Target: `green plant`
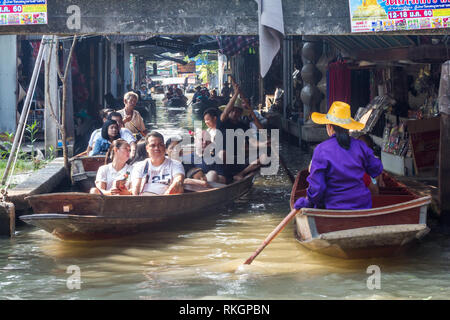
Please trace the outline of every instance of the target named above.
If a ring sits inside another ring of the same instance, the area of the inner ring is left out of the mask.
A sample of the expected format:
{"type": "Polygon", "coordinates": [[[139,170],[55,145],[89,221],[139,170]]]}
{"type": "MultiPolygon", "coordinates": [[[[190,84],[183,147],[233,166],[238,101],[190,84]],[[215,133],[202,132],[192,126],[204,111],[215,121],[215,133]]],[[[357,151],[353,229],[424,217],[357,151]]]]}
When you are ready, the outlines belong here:
{"type": "Polygon", "coordinates": [[[6,159],[9,155],[11,151],[12,147],[12,142],[14,139],[14,133],[5,132],[1,134],[0,135],[0,139],[3,140],[3,147],[4,148],[0,149],[0,159],[6,159]]]}
{"type": "Polygon", "coordinates": [[[31,158],[34,164],[35,169],[37,169],[39,166],[39,162],[41,162],[37,160],[34,155],[35,154],[34,149],[34,143],[35,143],[37,139],[36,136],[39,130],[37,121],[35,120],[33,123],[26,126],[26,130],[28,134],[31,144],[31,158]]]}
{"type": "Polygon", "coordinates": [[[56,155],[56,150],[54,146],[53,145],[49,145],[47,149],[46,156],[46,160],[49,162],[55,159],[56,155]]]}

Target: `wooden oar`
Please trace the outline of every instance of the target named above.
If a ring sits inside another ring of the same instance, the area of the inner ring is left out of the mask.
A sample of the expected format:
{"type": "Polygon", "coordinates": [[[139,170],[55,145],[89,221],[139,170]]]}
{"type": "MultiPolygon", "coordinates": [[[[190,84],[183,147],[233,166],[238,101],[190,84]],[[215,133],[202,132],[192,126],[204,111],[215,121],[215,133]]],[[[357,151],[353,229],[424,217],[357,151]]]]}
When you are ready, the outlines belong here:
{"type": "MultiPolygon", "coordinates": [[[[250,264],[268,244],[277,236],[292,219],[294,217],[301,211],[294,208],[280,223],[266,238],[260,246],[251,257],[246,260],[244,264],[250,264]]],[[[282,155],[278,154],[279,159],[281,164],[286,171],[289,178],[292,184],[294,184],[295,180],[295,178],[288,168],[287,167],[284,160],[281,156],[282,155]]]]}
{"type": "Polygon", "coordinates": [[[267,245],[277,236],[292,219],[294,217],[301,211],[294,208],[280,223],[267,237],[260,246],[251,257],[246,260],[244,264],[250,265],[252,262],[267,245]]]}

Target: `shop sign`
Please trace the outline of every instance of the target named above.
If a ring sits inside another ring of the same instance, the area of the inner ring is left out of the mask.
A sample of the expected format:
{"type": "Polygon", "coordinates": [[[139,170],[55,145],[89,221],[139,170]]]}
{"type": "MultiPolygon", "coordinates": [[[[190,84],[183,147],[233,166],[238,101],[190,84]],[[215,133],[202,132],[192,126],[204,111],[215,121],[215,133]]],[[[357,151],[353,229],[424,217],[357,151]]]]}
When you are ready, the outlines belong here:
{"type": "Polygon", "coordinates": [[[177,69],[178,73],[195,73],[196,71],[196,65],[195,61],[191,61],[185,65],[179,64],[177,64],[177,69]]]}
{"type": "Polygon", "coordinates": [[[47,24],[47,0],[0,0],[0,26],[23,25],[30,25],[47,24]]]}
{"type": "Polygon", "coordinates": [[[449,16],[450,18],[450,0],[353,0],[349,0],[351,23],[351,32],[367,32],[392,31],[430,29],[446,28],[450,27],[449,16]]]}

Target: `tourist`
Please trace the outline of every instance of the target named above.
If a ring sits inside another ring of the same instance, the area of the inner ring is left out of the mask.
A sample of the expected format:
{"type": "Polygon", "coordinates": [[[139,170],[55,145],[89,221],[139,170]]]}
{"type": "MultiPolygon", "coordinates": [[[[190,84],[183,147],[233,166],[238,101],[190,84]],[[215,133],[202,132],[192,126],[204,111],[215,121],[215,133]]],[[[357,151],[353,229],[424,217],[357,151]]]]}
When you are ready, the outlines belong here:
{"type": "Polygon", "coordinates": [[[231,87],[230,89],[229,84],[226,80],[226,82],[224,82],[223,87],[221,91],[221,96],[228,99],[230,97],[231,91],[231,87]]]}
{"type": "Polygon", "coordinates": [[[195,91],[192,99],[192,103],[194,103],[198,102],[197,100],[200,95],[201,95],[201,91],[202,87],[201,86],[197,86],[196,88],[195,86],[195,91]]]}
{"type": "Polygon", "coordinates": [[[377,177],[382,173],[383,167],[381,161],[375,157],[372,150],[363,142],[349,136],[349,130],[362,130],[365,126],[351,118],[350,106],[345,102],[334,101],[327,114],[312,113],[311,117],[312,121],[318,124],[326,124],[326,129],[330,138],[317,146],[314,151],[311,163],[309,176],[307,180],[309,184],[306,197],[299,198],[294,205],[295,209],[308,208],[321,208],[333,210],[355,210],[372,208],[372,199],[370,190],[364,185],[363,177],[366,172],[372,177],[377,177]]]}
{"type": "Polygon", "coordinates": [[[120,137],[129,143],[131,149],[130,158],[131,159],[135,158],[136,150],[136,139],[132,132],[127,128],[124,127],[123,121],[121,113],[117,112],[110,112],[107,119],[113,120],[117,122],[119,127],[119,131],[120,137]]]}
{"type": "Polygon", "coordinates": [[[207,149],[207,148],[212,142],[211,136],[209,135],[208,131],[202,130],[201,135],[196,134],[194,142],[194,152],[191,157],[191,162],[194,168],[200,168],[204,174],[208,182],[216,182],[224,184],[226,183],[225,171],[226,172],[225,166],[222,162],[221,164],[215,162],[214,155],[211,151],[215,151],[216,146],[211,147],[207,149]]]}
{"type": "MultiPolygon", "coordinates": [[[[84,154],[89,154],[93,148],[96,140],[101,137],[101,132],[102,128],[97,128],[99,129],[94,130],[91,135],[88,144],[86,151],[82,153],[84,154]]],[[[99,114],[102,121],[102,125],[106,121],[109,114],[114,111],[113,109],[109,108],[104,108],[99,111],[99,114]]]]}
{"type": "Polygon", "coordinates": [[[211,141],[214,142],[217,131],[218,126],[219,114],[219,110],[216,108],[208,108],[203,114],[203,119],[207,127],[207,131],[211,137],[211,141]]]}
{"type": "Polygon", "coordinates": [[[112,158],[112,162],[101,166],[98,170],[95,182],[96,188],[91,189],[90,193],[106,195],[130,195],[128,178],[132,168],[127,162],[130,156],[130,145],[123,139],[117,139],[112,142],[107,155],[107,160],[111,153],[112,158]]]}
{"type": "MultiPolygon", "coordinates": [[[[220,129],[223,139],[224,151],[218,151],[220,152],[219,156],[226,165],[225,168],[225,175],[228,183],[234,180],[240,180],[247,174],[259,168],[260,166],[260,160],[256,159],[250,160],[247,154],[246,154],[244,163],[238,163],[238,151],[248,153],[250,142],[256,149],[259,145],[255,139],[251,142],[248,136],[245,137],[245,145],[239,147],[237,136],[240,134],[229,136],[234,138],[234,150],[227,150],[227,145],[231,143],[226,141],[228,137],[227,132],[232,133],[236,133],[236,130],[242,129],[244,133],[251,127],[240,119],[243,115],[250,116],[258,129],[264,129],[252,109],[247,99],[239,99],[240,90],[239,86],[233,81],[232,84],[234,88],[234,94],[223,111],[220,117],[220,129]]],[[[256,134],[252,134],[253,138],[256,138],[256,134]]]]}
{"type": "Polygon", "coordinates": [[[133,195],[155,195],[183,193],[183,183],[185,172],[181,162],[166,157],[166,150],[163,136],[157,132],[153,131],[146,136],[146,149],[148,154],[148,158],[140,162],[135,163],[131,176],[132,186],[132,191],[133,195]]]}
{"type": "Polygon", "coordinates": [[[113,141],[120,138],[119,127],[116,121],[112,120],[107,120],[103,125],[101,131],[101,136],[96,141],[94,146],[92,150],[89,154],[89,156],[100,155],[105,155],[109,149],[110,146],[113,141]]]}
{"type": "Polygon", "coordinates": [[[118,111],[122,116],[123,121],[125,128],[129,129],[133,134],[141,134],[143,137],[147,135],[148,131],[145,127],[145,124],[143,119],[138,111],[134,109],[137,103],[138,99],[138,95],[132,91],[128,91],[124,96],[124,108],[118,111]]]}

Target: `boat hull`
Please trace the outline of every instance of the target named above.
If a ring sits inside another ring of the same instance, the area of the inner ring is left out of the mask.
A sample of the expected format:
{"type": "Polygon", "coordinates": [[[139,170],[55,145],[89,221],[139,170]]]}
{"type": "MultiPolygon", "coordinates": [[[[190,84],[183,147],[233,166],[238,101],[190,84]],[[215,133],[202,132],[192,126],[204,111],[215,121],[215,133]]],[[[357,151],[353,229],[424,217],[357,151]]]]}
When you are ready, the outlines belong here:
{"type": "MultiPolygon", "coordinates": [[[[408,190],[405,186],[386,174],[383,175],[387,186],[380,189],[380,194],[372,196],[373,208],[364,210],[331,210],[303,208],[296,217],[294,235],[302,246],[322,254],[342,258],[368,258],[388,256],[397,254],[411,244],[424,237],[430,231],[426,224],[427,216],[427,208],[431,201],[431,197],[420,197],[408,190]]],[[[306,195],[307,181],[306,183],[307,172],[302,171],[298,175],[291,194],[291,208],[298,197],[306,195]]]]}
{"type": "Polygon", "coordinates": [[[27,223],[38,227],[64,240],[88,240],[120,237],[152,230],[156,227],[167,225],[173,225],[173,221],[180,221],[180,218],[194,217],[211,214],[218,208],[237,199],[249,191],[253,184],[255,174],[251,174],[244,179],[224,187],[198,192],[193,192],[175,195],[153,196],[107,196],[79,193],[60,193],[32,196],[27,198],[34,211],[33,215],[22,216],[19,218],[27,223]]]}

